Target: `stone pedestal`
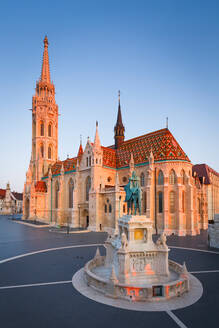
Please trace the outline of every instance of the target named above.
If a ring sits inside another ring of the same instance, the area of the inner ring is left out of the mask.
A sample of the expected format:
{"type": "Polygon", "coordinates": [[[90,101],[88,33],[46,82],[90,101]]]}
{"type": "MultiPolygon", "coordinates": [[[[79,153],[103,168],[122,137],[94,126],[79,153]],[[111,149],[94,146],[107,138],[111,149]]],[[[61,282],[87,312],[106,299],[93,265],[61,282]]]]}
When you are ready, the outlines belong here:
{"type": "Polygon", "coordinates": [[[208,233],[209,245],[210,247],[219,248],[219,214],[215,214],[214,220],[214,224],[210,224],[208,229],[208,233]]]}

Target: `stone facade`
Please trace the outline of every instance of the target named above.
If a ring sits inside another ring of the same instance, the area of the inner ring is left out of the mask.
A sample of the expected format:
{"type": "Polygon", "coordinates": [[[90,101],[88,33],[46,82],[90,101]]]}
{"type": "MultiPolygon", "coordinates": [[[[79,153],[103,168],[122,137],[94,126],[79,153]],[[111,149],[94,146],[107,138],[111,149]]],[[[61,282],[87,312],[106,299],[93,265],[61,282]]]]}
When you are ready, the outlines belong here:
{"type": "Polygon", "coordinates": [[[22,213],[23,203],[23,194],[21,193],[16,192],[12,192],[10,188],[10,184],[8,182],[7,185],[6,189],[0,189],[0,214],[3,215],[11,215],[17,213],[22,213]]]}
{"type": "Polygon", "coordinates": [[[87,227],[91,230],[96,231],[104,230],[110,233],[117,229],[118,219],[127,212],[124,187],[134,168],[140,178],[142,193],[142,213],[152,220],[155,231],[159,233],[183,235],[194,235],[199,233],[201,229],[207,229],[208,221],[207,186],[197,177],[193,176],[191,162],[171,133],[168,128],[160,130],[128,140],[124,139],[124,129],[119,98],[117,122],[114,128],[114,145],[107,147],[101,145],[97,123],[94,142],[88,138],[84,151],[80,143],[77,156],[63,161],[58,161],[58,108],[55,102],[55,87],[50,81],[48,51],[48,42],[47,37],[44,41],[44,52],[41,79],[37,82],[36,93],[33,98],[32,117],[32,154],[24,188],[23,219],[35,219],[61,225],[69,224],[73,227],[87,227]],[[51,124],[51,133],[49,133],[49,124],[51,124]],[[48,151],[51,146],[50,157],[48,151]],[[199,205],[197,199],[201,200],[199,205]]]}

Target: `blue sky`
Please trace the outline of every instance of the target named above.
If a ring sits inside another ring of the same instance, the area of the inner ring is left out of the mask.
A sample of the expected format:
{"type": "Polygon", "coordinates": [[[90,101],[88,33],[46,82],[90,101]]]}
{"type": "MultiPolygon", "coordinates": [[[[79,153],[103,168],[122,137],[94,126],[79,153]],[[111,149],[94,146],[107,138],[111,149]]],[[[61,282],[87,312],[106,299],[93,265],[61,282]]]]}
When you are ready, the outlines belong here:
{"type": "Polygon", "coordinates": [[[219,1],[173,0],[130,1],[126,0],[34,1],[20,1],[0,2],[0,41],[1,45],[0,60],[1,65],[0,74],[0,188],[4,188],[7,181],[11,182],[12,189],[22,191],[31,151],[31,112],[27,110],[31,106],[36,80],[40,77],[44,35],[48,34],[51,76],[56,88],[56,100],[60,110],[59,125],[59,155],[61,160],[77,154],[81,133],[84,146],[88,135],[93,140],[95,131],[95,121],[99,120],[99,131],[102,144],[106,146],[113,143],[113,128],[115,123],[117,110],[117,91],[121,89],[121,102],[123,119],[126,130],[126,139],[150,132],[165,127],[165,117],[169,116],[169,128],[193,163],[206,163],[219,172],[219,153],[218,149],[219,131],[219,1]]]}

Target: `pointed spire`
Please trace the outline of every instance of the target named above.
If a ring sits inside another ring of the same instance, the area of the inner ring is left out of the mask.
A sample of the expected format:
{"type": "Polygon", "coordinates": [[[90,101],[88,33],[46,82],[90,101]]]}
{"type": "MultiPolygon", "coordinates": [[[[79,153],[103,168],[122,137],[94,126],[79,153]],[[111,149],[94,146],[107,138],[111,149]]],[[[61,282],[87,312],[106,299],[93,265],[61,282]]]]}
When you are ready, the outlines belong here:
{"type": "Polygon", "coordinates": [[[132,151],[131,153],[129,165],[130,171],[130,175],[131,177],[133,170],[134,172],[134,159],[132,151]]]}
{"type": "Polygon", "coordinates": [[[83,154],[82,140],[81,135],[80,136],[80,144],[78,152],[77,157],[81,157],[83,154]]]}
{"type": "Polygon", "coordinates": [[[96,250],[95,257],[93,258],[97,258],[101,256],[100,251],[98,246],[96,250]]]}
{"type": "Polygon", "coordinates": [[[65,170],[64,169],[64,164],[63,162],[61,167],[60,174],[63,175],[64,175],[65,170]]]}
{"type": "Polygon", "coordinates": [[[153,153],[152,148],[151,148],[149,160],[149,164],[154,164],[154,157],[153,153]]]}
{"type": "Polygon", "coordinates": [[[181,273],[181,274],[185,274],[183,275],[188,274],[187,268],[185,262],[183,262],[181,273]]]}
{"type": "Polygon", "coordinates": [[[118,282],[118,280],[116,276],[114,265],[112,265],[112,269],[110,277],[110,281],[114,284],[114,283],[118,282]]]}
{"type": "Polygon", "coordinates": [[[101,146],[101,144],[98,131],[98,121],[96,121],[96,129],[94,143],[94,148],[100,148],[101,146]]]}
{"type": "Polygon", "coordinates": [[[41,76],[40,80],[43,82],[47,82],[50,83],[50,74],[49,63],[48,46],[49,45],[47,36],[45,36],[44,41],[44,46],[43,61],[42,65],[41,76]]]}
{"type": "Polygon", "coordinates": [[[118,106],[117,121],[116,126],[119,126],[124,128],[122,121],[121,107],[120,104],[120,89],[118,92],[118,106]]]}
{"type": "Polygon", "coordinates": [[[124,141],[124,134],[125,128],[122,121],[121,107],[120,104],[120,91],[118,91],[118,106],[117,121],[115,126],[114,129],[115,147],[116,149],[119,148],[124,141]]]}

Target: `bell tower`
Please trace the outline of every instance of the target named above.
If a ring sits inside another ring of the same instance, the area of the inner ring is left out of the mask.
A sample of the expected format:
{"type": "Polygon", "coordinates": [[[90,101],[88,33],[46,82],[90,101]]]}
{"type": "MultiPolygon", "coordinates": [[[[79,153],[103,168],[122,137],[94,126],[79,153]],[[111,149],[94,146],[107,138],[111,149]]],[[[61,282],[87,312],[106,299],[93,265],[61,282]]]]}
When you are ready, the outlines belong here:
{"type": "Polygon", "coordinates": [[[124,136],[125,128],[122,121],[121,107],[120,104],[120,90],[118,93],[118,109],[117,120],[116,124],[114,128],[114,133],[115,145],[115,149],[117,149],[121,146],[124,141],[124,136]]]}
{"type": "Polygon", "coordinates": [[[58,157],[58,107],[55,101],[55,87],[50,78],[49,58],[48,51],[48,41],[47,36],[44,39],[44,49],[41,73],[41,76],[39,80],[36,84],[35,94],[32,98],[32,153],[31,157],[32,177],[32,181],[38,181],[47,171],[49,165],[57,161],[58,157]]]}

